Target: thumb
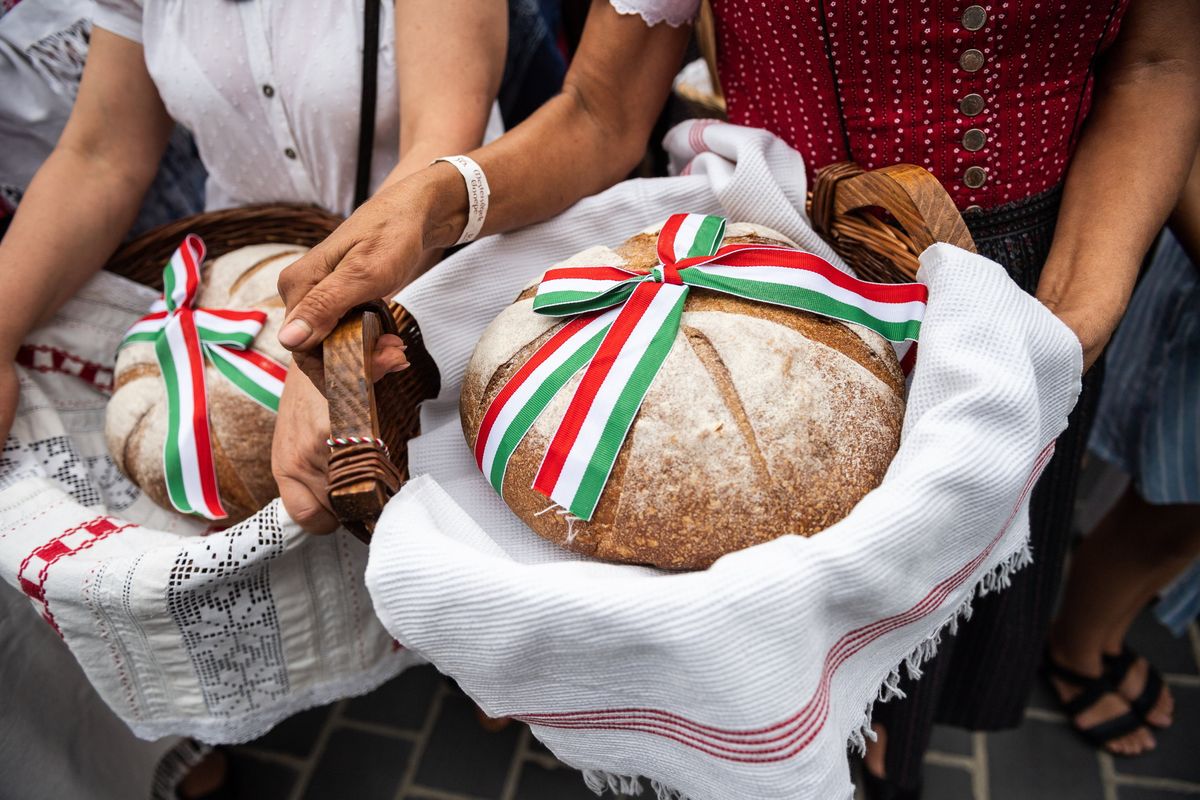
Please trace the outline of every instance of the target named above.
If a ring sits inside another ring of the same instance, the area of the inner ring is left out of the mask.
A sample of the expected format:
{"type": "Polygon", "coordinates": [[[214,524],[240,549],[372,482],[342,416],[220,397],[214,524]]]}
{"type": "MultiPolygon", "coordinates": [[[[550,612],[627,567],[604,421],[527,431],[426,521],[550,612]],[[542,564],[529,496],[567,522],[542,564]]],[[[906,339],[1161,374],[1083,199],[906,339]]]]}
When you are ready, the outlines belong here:
{"type": "MultiPolygon", "coordinates": [[[[305,351],[317,345],[330,334],[341,318],[354,307],[390,294],[396,289],[384,271],[373,270],[351,252],[335,269],[308,285],[290,285],[284,290],[284,278],[281,274],[281,291],[285,293],[285,300],[291,308],[279,333],[279,344],[292,351],[305,351]]],[[[296,277],[305,283],[313,273],[298,273],[296,277]]]]}

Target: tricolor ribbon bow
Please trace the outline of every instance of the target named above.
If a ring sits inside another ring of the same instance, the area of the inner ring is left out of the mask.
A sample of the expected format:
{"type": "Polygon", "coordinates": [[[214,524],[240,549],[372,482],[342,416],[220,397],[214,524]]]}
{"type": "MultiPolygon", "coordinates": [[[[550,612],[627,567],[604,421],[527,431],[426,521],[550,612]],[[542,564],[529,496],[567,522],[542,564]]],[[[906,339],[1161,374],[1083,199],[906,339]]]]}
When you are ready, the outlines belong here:
{"type": "Polygon", "coordinates": [[[839,270],[820,257],[786,247],[739,243],[721,246],[726,220],[715,216],[676,213],[664,225],[657,241],[658,264],[646,274],[609,266],[550,269],[542,279],[532,305],[539,314],[575,317],[539,348],[502,389],[486,410],[475,445],[476,462],[496,491],[501,493],[507,464],[517,446],[555,395],[581,369],[587,367],[536,475],[534,487],[577,518],[590,520],[630,426],[651,384],[674,343],[690,286],[795,309],[866,326],[902,348],[917,339],[928,293],[921,283],[889,284],[863,282],[839,270]]]}
{"type": "Polygon", "coordinates": [[[190,233],[171,257],[164,271],[164,295],[151,308],[151,313],[136,322],[126,334],[120,347],[136,342],[152,343],[167,391],[168,431],[164,449],[164,469],[169,497],[176,510],[218,520],[227,516],[220,501],[209,426],[205,379],[205,359],[212,363],[236,388],[270,410],[277,411],[287,368],[250,347],[268,318],[265,312],[254,310],[195,308],[206,249],[200,237],[190,233]]]}

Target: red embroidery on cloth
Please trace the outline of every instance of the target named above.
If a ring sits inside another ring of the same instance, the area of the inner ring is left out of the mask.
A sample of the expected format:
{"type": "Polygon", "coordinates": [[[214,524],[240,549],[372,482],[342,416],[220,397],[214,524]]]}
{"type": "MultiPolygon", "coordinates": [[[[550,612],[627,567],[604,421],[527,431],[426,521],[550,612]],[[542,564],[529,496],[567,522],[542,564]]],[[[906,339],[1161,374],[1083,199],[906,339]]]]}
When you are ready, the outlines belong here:
{"type": "Polygon", "coordinates": [[[18,571],[18,582],[21,589],[39,608],[42,616],[61,637],[62,633],[49,608],[45,595],[45,586],[49,569],[59,560],[87,549],[107,537],[132,527],[132,523],[126,523],[111,517],[99,517],[68,529],[49,541],[38,546],[22,562],[18,571]],[[28,577],[33,571],[37,574],[28,577]]]}
{"type": "Polygon", "coordinates": [[[111,394],[113,389],[113,372],[111,368],[83,358],[56,347],[45,345],[22,345],[18,350],[16,363],[23,367],[44,373],[56,373],[70,375],[79,378],[105,394],[111,394]]]}
{"type": "Polygon", "coordinates": [[[952,592],[964,583],[987,557],[1008,529],[1054,451],[1053,441],[1039,455],[1014,507],[1001,529],[980,554],[933,588],[922,600],[906,611],[874,622],[843,635],[827,653],[817,691],[802,708],[790,718],[766,727],[742,730],[706,726],[663,709],[637,708],[513,715],[517,719],[532,725],[563,729],[615,730],[649,733],[683,744],[715,758],[742,763],[771,763],[786,760],[798,754],[815,739],[827,719],[832,679],[838,668],[852,656],[887,633],[922,619],[940,606],[952,592]],[[720,742],[743,746],[739,748],[721,746],[720,742]]]}

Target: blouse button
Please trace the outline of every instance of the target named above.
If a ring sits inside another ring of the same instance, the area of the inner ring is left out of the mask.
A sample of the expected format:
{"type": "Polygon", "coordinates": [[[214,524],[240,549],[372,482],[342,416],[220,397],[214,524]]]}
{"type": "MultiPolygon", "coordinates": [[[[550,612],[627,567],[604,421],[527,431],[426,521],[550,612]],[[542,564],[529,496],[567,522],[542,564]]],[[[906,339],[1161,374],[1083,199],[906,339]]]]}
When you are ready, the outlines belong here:
{"type": "Polygon", "coordinates": [[[971,166],[964,172],[963,179],[966,186],[973,189],[980,188],[985,183],[987,176],[986,170],[978,166],[971,166]]]}
{"type": "Polygon", "coordinates": [[[982,211],[981,205],[973,204],[966,207],[963,211],[964,214],[976,214],[982,211]]]}
{"type": "Polygon", "coordinates": [[[962,24],[965,29],[971,31],[976,31],[982,28],[986,22],[987,18],[985,9],[979,5],[972,5],[965,9],[962,16],[962,24]]]}
{"type": "Polygon", "coordinates": [[[959,106],[962,113],[967,116],[975,116],[982,112],[984,105],[984,101],[981,95],[974,93],[967,95],[960,100],[959,106]]]}
{"type": "Polygon", "coordinates": [[[264,84],[261,88],[264,95],[269,98],[273,97],[275,93],[275,90],[273,86],[269,84],[264,84]]]}
{"type": "Polygon", "coordinates": [[[966,150],[973,152],[980,150],[986,144],[986,136],[983,131],[977,128],[972,128],[965,132],[963,138],[963,145],[966,150]]]}
{"type": "Polygon", "coordinates": [[[297,155],[296,151],[293,148],[289,147],[284,150],[284,154],[287,158],[292,160],[296,159],[297,155]]]}
{"type": "Polygon", "coordinates": [[[960,65],[966,72],[975,72],[982,68],[985,60],[982,52],[973,48],[963,52],[960,58],[960,65]]]}

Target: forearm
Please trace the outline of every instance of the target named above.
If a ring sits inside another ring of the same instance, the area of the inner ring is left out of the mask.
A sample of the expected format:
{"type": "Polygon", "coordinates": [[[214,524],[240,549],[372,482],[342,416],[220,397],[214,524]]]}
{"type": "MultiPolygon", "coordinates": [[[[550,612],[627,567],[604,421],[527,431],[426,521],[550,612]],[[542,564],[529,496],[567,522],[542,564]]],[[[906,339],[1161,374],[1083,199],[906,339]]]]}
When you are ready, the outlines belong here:
{"type": "Polygon", "coordinates": [[[400,119],[399,161],[384,185],[390,184],[424,168],[436,157],[453,155],[477,149],[481,144],[504,70],[507,39],[507,4],[501,0],[397,0],[395,6],[396,64],[400,119]]]}
{"type": "Polygon", "coordinates": [[[50,156],[29,186],[6,235],[0,243],[0,296],[5,299],[6,311],[0,318],[0,358],[11,358],[27,333],[47,319],[101,268],[134,221],[147,184],[124,174],[102,161],[60,147],[50,156]]]}
{"type": "Polygon", "coordinates": [[[1170,227],[1186,253],[1194,264],[1200,265],[1200,150],[1198,150],[1188,179],[1170,219],[1170,227]]]}
{"type": "MultiPolygon", "coordinates": [[[[1095,341],[1084,341],[1088,363],[1095,358],[1124,311],[1145,253],[1172,210],[1192,164],[1200,134],[1200,67],[1192,43],[1169,48],[1168,57],[1157,58],[1153,50],[1144,58],[1117,53],[1118,60],[1099,83],[1093,109],[1068,172],[1055,237],[1036,295],[1078,332],[1087,330],[1095,341]]],[[[1186,29],[1195,23],[1186,11],[1176,21],[1186,29]]]]}
{"type": "MultiPolygon", "coordinates": [[[[637,16],[619,16],[607,2],[594,3],[585,36],[560,93],[521,124],[491,144],[468,154],[480,164],[488,179],[491,197],[483,234],[498,233],[547,219],[579,200],[621,181],[640,160],[654,123],[670,89],[671,79],[681,62],[690,30],[660,25],[648,29],[637,16]]],[[[450,165],[440,164],[413,176],[419,183],[427,246],[453,245],[466,223],[466,194],[461,177],[450,165]]]]}

